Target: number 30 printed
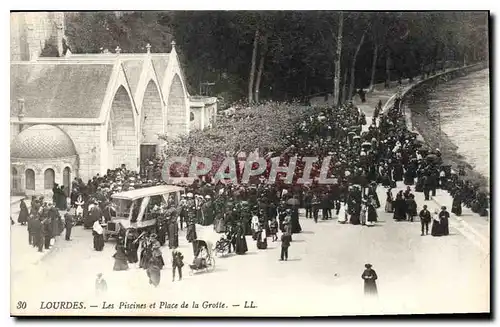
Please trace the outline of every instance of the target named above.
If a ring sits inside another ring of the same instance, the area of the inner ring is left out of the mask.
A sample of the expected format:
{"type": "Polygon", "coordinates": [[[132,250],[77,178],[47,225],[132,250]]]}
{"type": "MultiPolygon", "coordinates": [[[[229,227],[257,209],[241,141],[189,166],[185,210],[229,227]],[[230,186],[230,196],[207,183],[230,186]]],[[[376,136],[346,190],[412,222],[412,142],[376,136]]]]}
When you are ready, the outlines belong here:
{"type": "Polygon", "coordinates": [[[15,308],[20,309],[26,309],[27,307],[27,303],[24,301],[18,301],[17,303],[17,307],[15,308]]]}

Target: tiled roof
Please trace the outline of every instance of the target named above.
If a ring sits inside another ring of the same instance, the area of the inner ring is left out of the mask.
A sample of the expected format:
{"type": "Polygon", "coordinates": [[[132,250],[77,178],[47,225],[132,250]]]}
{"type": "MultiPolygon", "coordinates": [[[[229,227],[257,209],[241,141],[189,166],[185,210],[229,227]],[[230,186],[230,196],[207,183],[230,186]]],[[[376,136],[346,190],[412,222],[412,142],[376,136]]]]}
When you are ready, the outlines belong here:
{"type": "Polygon", "coordinates": [[[18,117],[18,99],[22,98],[25,102],[25,117],[30,118],[99,118],[101,108],[113,69],[114,64],[86,64],[82,63],[76,64],[44,63],[11,63],[11,117],[18,117]]]}
{"type": "Polygon", "coordinates": [[[143,59],[136,59],[132,60],[127,60],[122,62],[123,68],[128,82],[132,93],[134,96],[142,73],[144,61],[143,59]]]}
{"type": "Polygon", "coordinates": [[[61,158],[76,155],[76,149],[70,137],[60,129],[54,126],[41,124],[42,125],[35,125],[22,131],[11,143],[11,157],[14,158],[36,159],[47,158],[61,158]]]}

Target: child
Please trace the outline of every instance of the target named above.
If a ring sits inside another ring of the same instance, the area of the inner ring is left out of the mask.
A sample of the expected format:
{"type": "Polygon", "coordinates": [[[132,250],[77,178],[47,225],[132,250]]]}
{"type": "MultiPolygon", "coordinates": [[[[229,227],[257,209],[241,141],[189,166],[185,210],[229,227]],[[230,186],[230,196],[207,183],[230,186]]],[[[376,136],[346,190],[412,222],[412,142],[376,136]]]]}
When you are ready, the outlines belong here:
{"type": "Polygon", "coordinates": [[[183,260],[184,258],[181,252],[176,249],[174,249],[172,253],[172,273],[173,273],[172,277],[172,281],[176,280],[175,279],[175,273],[176,269],[177,269],[179,277],[179,282],[182,278],[182,268],[184,265],[183,260]]]}
{"type": "Polygon", "coordinates": [[[280,261],[284,261],[283,260],[287,261],[288,257],[288,249],[291,243],[291,235],[288,233],[283,233],[281,237],[281,256],[280,261]]]}
{"type": "Polygon", "coordinates": [[[278,240],[277,234],[278,228],[278,224],[276,218],[277,217],[273,217],[269,222],[270,235],[272,236],[272,242],[274,242],[278,240]]]}

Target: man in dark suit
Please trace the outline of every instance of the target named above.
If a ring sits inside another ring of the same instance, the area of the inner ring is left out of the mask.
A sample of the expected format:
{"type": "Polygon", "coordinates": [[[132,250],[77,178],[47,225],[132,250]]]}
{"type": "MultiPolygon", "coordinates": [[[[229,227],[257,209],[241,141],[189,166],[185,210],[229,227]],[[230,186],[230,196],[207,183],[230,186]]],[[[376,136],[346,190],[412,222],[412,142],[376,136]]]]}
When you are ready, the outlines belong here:
{"type": "Polygon", "coordinates": [[[65,240],[70,242],[71,232],[74,222],[74,218],[72,214],[70,212],[70,208],[68,208],[67,211],[64,216],[65,221],[64,221],[66,233],[65,234],[65,240]]]}
{"type": "Polygon", "coordinates": [[[45,218],[42,222],[42,226],[43,236],[42,238],[45,249],[49,249],[50,247],[50,241],[52,237],[51,225],[51,221],[50,218],[45,218]]]}
{"type": "Polygon", "coordinates": [[[37,245],[34,240],[33,227],[33,223],[36,219],[37,220],[33,215],[30,215],[28,221],[28,226],[27,226],[29,238],[29,244],[33,246],[34,247],[38,246],[37,245]]]}
{"type": "Polygon", "coordinates": [[[425,235],[424,234],[424,228],[425,230],[425,234],[428,235],[429,228],[429,224],[431,220],[431,215],[427,208],[427,205],[424,205],[422,210],[420,211],[419,215],[421,223],[421,236],[425,235]]]}
{"type": "Polygon", "coordinates": [[[42,252],[43,250],[43,234],[41,218],[34,217],[31,222],[30,234],[31,232],[33,236],[33,238],[34,246],[38,247],[38,252],[42,252]]]}
{"type": "Polygon", "coordinates": [[[284,261],[283,260],[287,261],[288,257],[288,248],[290,247],[291,241],[291,235],[288,233],[283,233],[281,237],[281,257],[280,261],[284,261]]]}

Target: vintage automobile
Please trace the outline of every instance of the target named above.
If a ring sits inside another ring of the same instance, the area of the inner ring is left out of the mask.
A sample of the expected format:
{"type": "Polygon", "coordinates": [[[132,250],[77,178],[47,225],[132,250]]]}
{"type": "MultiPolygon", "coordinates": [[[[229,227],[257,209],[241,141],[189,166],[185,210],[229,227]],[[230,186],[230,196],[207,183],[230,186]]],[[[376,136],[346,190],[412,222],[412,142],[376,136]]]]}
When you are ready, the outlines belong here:
{"type": "Polygon", "coordinates": [[[165,204],[170,208],[176,208],[180,202],[180,197],[185,188],[172,185],[161,185],[112,194],[112,200],[117,216],[108,221],[104,229],[104,238],[106,242],[110,238],[116,238],[120,235],[124,236],[126,231],[131,228],[136,229],[140,234],[144,231],[152,232],[156,232],[157,224],[157,215],[154,211],[155,207],[159,207],[165,204]]]}

